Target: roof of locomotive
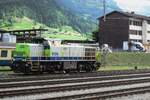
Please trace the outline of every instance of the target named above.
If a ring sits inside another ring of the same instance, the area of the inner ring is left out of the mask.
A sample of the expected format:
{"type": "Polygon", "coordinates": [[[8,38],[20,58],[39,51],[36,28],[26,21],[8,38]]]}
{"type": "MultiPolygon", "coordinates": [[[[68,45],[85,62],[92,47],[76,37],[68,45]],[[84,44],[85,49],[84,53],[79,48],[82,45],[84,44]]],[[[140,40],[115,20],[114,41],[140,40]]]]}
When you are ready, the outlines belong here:
{"type": "Polygon", "coordinates": [[[22,45],[35,46],[40,45],[42,44],[32,43],[17,43],[17,45],[22,45]]]}
{"type": "Polygon", "coordinates": [[[50,47],[65,47],[78,48],[96,48],[92,46],[86,46],[78,44],[63,44],[61,45],[55,45],[57,46],[53,45],[50,47]]]}

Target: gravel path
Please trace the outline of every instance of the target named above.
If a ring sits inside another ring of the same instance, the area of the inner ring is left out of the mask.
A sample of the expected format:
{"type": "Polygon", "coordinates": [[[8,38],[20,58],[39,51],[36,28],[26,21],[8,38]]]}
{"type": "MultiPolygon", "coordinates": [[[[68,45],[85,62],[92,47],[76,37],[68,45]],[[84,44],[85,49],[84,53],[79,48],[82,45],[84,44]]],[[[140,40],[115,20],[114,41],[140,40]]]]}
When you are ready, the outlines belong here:
{"type": "Polygon", "coordinates": [[[150,93],[147,93],[143,94],[131,95],[119,97],[107,99],[104,100],[150,100],[150,93]]]}
{"type": "Polygon", "coordinates": [[[0,78],[8,78],[13,76],[9,76],[13,74],[13,72],[9,71],[11,72],[0,72],[0,78]]]}

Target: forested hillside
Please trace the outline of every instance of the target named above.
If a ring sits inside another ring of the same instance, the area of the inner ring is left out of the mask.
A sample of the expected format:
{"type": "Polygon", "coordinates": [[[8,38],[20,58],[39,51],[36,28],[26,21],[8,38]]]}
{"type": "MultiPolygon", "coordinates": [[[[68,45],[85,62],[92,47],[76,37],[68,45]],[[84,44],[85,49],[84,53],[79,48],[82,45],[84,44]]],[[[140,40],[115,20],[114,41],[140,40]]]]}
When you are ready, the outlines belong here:
{"type": "MultiPolygon", "coordinates": [[[[101,0],[0,0],[0,28],[9,29],[17,29],[32,28],[32,27],[36,28],[41,27],[45,27],[50,29],[52,33],[66,33],[69,31],[76,34],[80,33],[85,34],[91,33],[96,29],[97,25],[96,18],[100,15],[102,15],[102,6],[101,0]]],[[[114,5],[116,4],[111,3],[114,5]]],[[[70,34],[72,33],[67,33],[70,34]]]]}
{"type": "Polygon", "coordinates": [[[95,27],[95,25],[91,20],[85,19],[76,14],[75,14],[71,11],[69,11],[58,5],[57,0],[29,0],[31,1],[25,0],[7,0],[3,1],[1,0],[0,3],[0,21],[1,27],[11,26],[16,20],[17,22],[16,18],[22,18],[25,16],[35,21],[35,25],[36,23],[37,22],[42,23],[50,27],[54,28],[58,28],[64,25],[66,26],[70,26],[74,29],[79,32],[84,32],[82,33],[89,32],[95,27]]]}
{"type": "MultiPolygon", "coordinates": [[[[103,15],[103,0],[56,0],[59,1],[58,4],[65,6],[66,9],[71,10],[74,12],[78,13],[78,14],[86,19],[90,19],[91,20],[96,21],[98,17],[103,15]]],[[[120,8],[119,8],[114,0],[105,0],[106,2],[106,12],[109,12],[115,10],[120,10],[120,8]]]]}

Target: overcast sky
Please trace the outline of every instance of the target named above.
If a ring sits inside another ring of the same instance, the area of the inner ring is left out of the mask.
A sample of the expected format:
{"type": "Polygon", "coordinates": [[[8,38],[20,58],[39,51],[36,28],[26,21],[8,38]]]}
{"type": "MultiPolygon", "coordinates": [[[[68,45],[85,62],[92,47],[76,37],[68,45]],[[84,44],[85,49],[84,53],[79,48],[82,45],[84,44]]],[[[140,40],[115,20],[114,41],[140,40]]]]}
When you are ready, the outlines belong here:
{"type": "Polygon", "coordinates": [[[116,1],[118,6],[125,11],[135,11],[137,13],[143,14],[150,15],[150,0],[113,0],[116,1]]]}

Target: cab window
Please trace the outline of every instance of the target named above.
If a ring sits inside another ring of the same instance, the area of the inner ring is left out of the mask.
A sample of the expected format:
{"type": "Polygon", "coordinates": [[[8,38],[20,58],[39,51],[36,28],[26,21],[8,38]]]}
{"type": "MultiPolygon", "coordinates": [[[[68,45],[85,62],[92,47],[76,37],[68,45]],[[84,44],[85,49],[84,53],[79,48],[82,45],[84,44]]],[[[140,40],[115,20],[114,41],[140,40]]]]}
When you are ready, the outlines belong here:
{"type": "Polygon", "coordinates": [[[2,50],[1,53],[1,57],[7,57],[7,55],[8,51],[6,50],[2,50]]]}

